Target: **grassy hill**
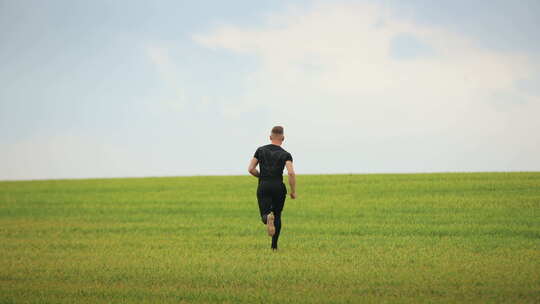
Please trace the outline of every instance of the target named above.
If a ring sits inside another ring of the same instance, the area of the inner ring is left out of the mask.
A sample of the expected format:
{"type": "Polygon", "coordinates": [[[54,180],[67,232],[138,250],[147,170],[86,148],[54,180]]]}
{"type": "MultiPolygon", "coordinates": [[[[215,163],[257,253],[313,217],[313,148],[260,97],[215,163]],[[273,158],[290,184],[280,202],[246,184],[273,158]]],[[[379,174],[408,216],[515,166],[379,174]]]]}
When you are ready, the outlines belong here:
{"type": "Polygon", "coordinates": [[[271,302],[286,303],[477,302],[540,303],[540,172],[527,173],[370,174],[366,175],[298,175],[298,200],[287,199],[283,215],[283,225],[279,252],[270,252],[270,240],[259,218],[255,195],[256,179],[248,176],[63,180],[0,182],[0,303],[206,303],[210,302],[243,303],[271,302]]]}

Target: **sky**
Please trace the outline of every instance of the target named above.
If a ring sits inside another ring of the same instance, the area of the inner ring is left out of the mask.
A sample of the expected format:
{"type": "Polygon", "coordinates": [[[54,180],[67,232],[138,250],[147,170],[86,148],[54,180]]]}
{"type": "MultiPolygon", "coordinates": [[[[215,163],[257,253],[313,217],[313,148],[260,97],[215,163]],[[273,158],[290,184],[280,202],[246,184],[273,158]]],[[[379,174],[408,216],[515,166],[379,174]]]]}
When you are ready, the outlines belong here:
{"type": "Polygon", "coordinates": [[[284,148],[292,154],[297,174],[508,171],[540,171],[540,1],[307,1],[246,0],[216,1],[162,1],[0,0],[0,180],[247,174],[247,166],[256,148],[268,143],[269,130],[276,124],[285,127],[284,148]]]}

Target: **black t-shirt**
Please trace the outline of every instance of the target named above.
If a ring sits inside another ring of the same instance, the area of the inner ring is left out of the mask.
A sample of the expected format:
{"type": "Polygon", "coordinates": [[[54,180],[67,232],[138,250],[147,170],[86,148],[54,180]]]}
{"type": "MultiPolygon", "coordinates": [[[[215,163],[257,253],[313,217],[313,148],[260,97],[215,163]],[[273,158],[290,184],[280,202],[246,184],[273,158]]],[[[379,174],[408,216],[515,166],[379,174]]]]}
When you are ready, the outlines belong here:
{"type": "Polygon", "coordinates": [[[283,172],[285,165],[286,160],[292,161],[292,157],[291,154],[279,146],[272,144],[267,144],[269,145],[262,146],[257,149],[253,156],[259,160],[260,173],[259,180],[283,180],[283,172]]]}

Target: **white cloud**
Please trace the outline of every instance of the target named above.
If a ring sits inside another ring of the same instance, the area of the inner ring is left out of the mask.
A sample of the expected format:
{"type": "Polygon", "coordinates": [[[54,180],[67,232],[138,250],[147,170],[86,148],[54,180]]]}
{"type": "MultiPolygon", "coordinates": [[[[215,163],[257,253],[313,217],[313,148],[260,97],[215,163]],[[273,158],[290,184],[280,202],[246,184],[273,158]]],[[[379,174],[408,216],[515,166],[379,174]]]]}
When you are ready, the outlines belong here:
{"type": "MultiPolygon", "coordinates": [[[[482,48],[465,36],[440,28],[427,27],[397,19],[382,7],[371,5],[332,4],[317,6],[308,12],[295,11],[269,17],[267,25],[259,28],[245,28],[234,26],[225,26],[204,34],[194,35],[194,40],[207,47],[257,55],[260,61],[260,68],[246,78],[250,85],[241,102],[245,111],[264,106],[304,139],[298,139],[305,147],[309,141],[332,137],[327,143],[339,146],[344,140],[361,142],[373,138],[401,136],[436,142],[444,138],[460,147],[450,147],[463,157],[481,160],[484,153],[495,153],[498,163],[489,163],[480,169],[528,169],[540,169],[540,164],[536,157],[540,152],[539,144],[524,142],[518,136],[534,130],[540,130],[540,121],[535,117],[540,111],[540,97],[516,89],[516,81],[530,77],[539,66],[533,59],[517,53],[504,53],[482,48]],[[433,55],[407,60],[397,60],[391,56],[390,47],[393,38],[404,33],[413,36],[435,50],[433,55]],[[517,149],[526,157],[518,164],[509,160],[517,149]],[[507,103],[501,108],[500,96],[506,96],[507,103]],[[508,160],[509,164],[501,165],[500,160],[508,160]]],[[[475,169],[474,165],[447,167],[443,158],[432,162],[432,169],[459,170],[475,169]]],[[[385,149],[390,147],[382,145],[371,149],[385,149]]],[[[448,147],[431,153],[442,153],[448,147]]],[[[352,148],[362,150],[361,145],[352,148]]]]}

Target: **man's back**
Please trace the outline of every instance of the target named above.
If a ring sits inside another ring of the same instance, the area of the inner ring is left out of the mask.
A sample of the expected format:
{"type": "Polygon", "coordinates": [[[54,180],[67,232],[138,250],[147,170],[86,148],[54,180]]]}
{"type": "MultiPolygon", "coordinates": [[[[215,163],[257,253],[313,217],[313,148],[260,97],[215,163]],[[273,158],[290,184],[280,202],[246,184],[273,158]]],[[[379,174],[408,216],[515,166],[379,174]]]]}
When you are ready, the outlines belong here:
{"type": "Polygon", "coordinates": [[[292,157],[291,154],[279,146],[272,144],[267,144],[269,145],[262,146],[257,149],[254,155],[254,157],[258,160],[260,169],[260,173],[259,180],[283,180],[283,171],[287,160],[288,161],[292,161],[292,157]]]}

